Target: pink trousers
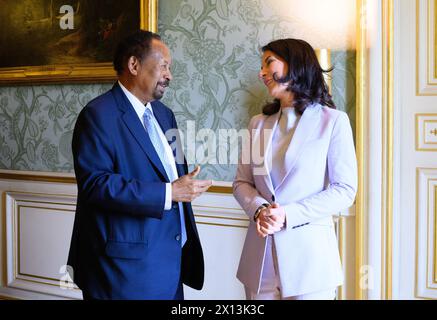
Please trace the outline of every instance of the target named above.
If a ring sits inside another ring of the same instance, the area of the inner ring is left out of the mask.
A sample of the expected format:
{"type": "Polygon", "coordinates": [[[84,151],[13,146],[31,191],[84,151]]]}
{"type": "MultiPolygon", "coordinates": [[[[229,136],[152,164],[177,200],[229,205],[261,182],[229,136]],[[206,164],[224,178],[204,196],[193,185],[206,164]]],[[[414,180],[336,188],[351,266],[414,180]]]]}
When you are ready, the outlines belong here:
{"type": "Polygon", "coordinates": [[[279,277],[277,270],[277,260],[274,247],[273,237],[269,236],[267,240],[266,256],[265,257],[260,291],[258,294],[251,292],[246,286],[245,288],[247,300],[333,300],[336,296],[336,287],[327,290],[314,292],[297,296],[283,297],[281,291],[279,277]]]}

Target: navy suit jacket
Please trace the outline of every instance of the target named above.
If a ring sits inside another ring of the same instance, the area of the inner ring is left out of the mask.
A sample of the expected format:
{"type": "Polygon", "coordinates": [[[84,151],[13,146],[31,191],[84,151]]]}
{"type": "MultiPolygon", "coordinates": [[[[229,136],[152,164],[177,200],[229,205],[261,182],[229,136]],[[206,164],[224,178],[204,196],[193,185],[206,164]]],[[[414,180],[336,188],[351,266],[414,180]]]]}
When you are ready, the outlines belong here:
{"type": "MultiPolygon", "coordinates": [[[[72,145],[75,171],[78,187],[77,207],[68,261],[73,270],[73,280],[89,297],[100,299],[173,299],[180,281],[196,289],[202,289],[204,277],[204,259],[190,203],[184,203],[187,241],[182,250],[180,243],[181,230],[178,204],[173,201],[171,210],[164,211],[165,195],[165,184],[169,181],[161,162],[143,126],[129,101],[117,83],[111,90],[91,101],[80,113],[75,126],[72,145]]],[[[177,127],[173,112],[158,100],[151,103],[154,114],[163,131],[177,127]]],[[[186,162],[176,165],[179,176],[187,174],[186,162]]]]}

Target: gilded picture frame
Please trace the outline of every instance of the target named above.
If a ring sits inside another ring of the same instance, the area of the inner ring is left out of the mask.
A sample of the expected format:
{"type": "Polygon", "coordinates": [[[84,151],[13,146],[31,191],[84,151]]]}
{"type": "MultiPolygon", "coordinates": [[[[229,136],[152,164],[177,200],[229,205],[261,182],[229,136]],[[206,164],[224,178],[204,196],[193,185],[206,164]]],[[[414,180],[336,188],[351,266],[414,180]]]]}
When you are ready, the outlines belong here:
{"type": "MultiPolygon", "coordinates": [[[[17,25],[23,27],[15,27],[21,34],[21,41],[20,46],[32,53],[29,47],[32,44],[42,60],[56,61],[64,59],[65,63],[31,64],[31,63],[19,65],[17,61],[38,61],[31,53],[26,55],[21,59],[16,59],[17,65],[8,65],[4,67],[5,63],[14,64],[15,52],[19,55],[21,50],[13,50],[15,38],[20,38],[13,35],[13,28],[8,36],[6,31],[3,40],[3,53],[10,47],[9,60],[6,52],[2,58],[3,64],[0,64],[0,85],[21,85],[51,83],[74,83],[113,82],[117,77],[112,65],[112,50],[94,49],[94,54],[85,59],[94,61],[81,62],[81,58],[86,56],[78,49],[82,46],[73,43],[79,38],[73,29],[70,33],[56,32],[60,39],[56,39],[56,44],[59,48],[64,41],[69,41],[69,45],[74,48],[78,58],[68,60],[60,51],[52,50],[54,41],[52,36],[54,27],[59,27],[63,15],[56,6],[57,1],[29,1],[27,10],[23,7],[14,7],[14,2],[10,2],[10,12],[5,11],[9,8],[2,8],[3,14],[8,14],[9,22],[13,21],[17,25]],[[26,37],[25,31],[31,35],[32,31],[39,36],[44,37],[39,33],[39,30],[51,30],[51,34],[45,37],[51,41],[32,41],[32,36],[26,37]],[[46,26],[40,27],[44,23],[51,23],[51,29],[46,26]],[[47,53],[53,56],[49,59],[43,55],[47,53]],[[101,62],[93,57],[100,57],[101,62]],[[32,30],[34,25],[38,31],[32,30]],[[51,42],[51,47],[48,46],[47,42],[51,42]],[[97,56],[98,52],[103,54],[97,56]],[[77,62],[70,62],[77,59],[77,62]],[[45,44],[47,47],[44,52],[45,44]]],[[[102,41],[109,37],[104,32],[109,29],[116,30],[121,23],[127,21],[132,24],[130,17],[135,16],[135,25],[144,30],[157,31],[158,0],[131,0],[133,5],[128,6],[129,0],[122,2],[122,9],[109,7],[97,7],[95,2],[85,0],[70,1],[75,4],[74,10],[83,14],[77,19],[81,24],[91,25],[85,18],[90,16],[87,6],[93,6],[95,11],[94,18],[91,22],[98,31],[102,41]],[[124,19],[108,19],[95,16],[103,12],[109,12],[113,9],[112,18],[116,13],[120,17],[123,10],[127,11],[133,8],[133,12],[126,12],[124,19]]],[[[125,33],[134,28],[123,25],[125,33]]],[[[93,50],[92,45],[87,44],[89,52],[93,50]]],[[[8,28],[8,23],[4,21],[4,27],[8,28]]],[[[121,37],[121,30],[116,36],[121,37]]],[[[119,6],[121,2],[113,2],[119,6]]],[[[85,41],[81,37],[81,44],[85,41]]],[[[63,4],[69,1],[62,1],[63,4]]]]}

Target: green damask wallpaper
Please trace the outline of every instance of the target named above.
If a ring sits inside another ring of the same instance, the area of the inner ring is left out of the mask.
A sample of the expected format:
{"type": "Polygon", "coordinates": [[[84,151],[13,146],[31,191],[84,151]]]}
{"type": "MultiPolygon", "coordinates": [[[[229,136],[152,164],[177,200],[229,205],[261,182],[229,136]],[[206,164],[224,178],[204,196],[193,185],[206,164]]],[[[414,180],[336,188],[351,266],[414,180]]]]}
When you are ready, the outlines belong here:
{"type": "MultiPolygon", "coordinates": [[[[161,0],[159,4],[159,32],[172,51],[173,59],[172,71],[174,78],[162,101],[175,111],[180,128],[186,133],[188,124],[194,124],[196,129],[209,128],[216,132],[220,129],[238,129],[245,128],[251,116],[260,112],[263,105],[268,99],[263,85],[257,78],[260,62],[259,48],[270,40],[282,37],[299,37],[305,39],[305,30],[299,27],[298,19],[281,16],[280,12],[275,12],[268,4],[269,0],[161,0]]],[[[77,115],[89,100],[109,89],[111,84],[94,84],[90,85],[72,85],[0,87],[0,169],[61,172],[72,172],[71,137],[77,115]]],[[[355,53],[345,52],[332,52],[333,74],[333,95],[338,108],[347,111],[353,125],[355,120],[355,53]]],[[[235,165],[202,164],[201,176],[223,181],[232,181],[235,173],[235,165]]]]}
{"type": "MultiPolygon", "coordinates": [[[[281,12],[275,12],[271,3],[279,0],[175,0],[177,1],[160,1],[159,32],[171,49],[173,56],[173,72],[174,80],[164,98],[165,103],[174,109],[181,129],[185,129],[187,121],[195,121],[197,128],[210,128],[216,133],[219,129],[234,128],[239,129],[247,126],[250,117],[260,112],[262,107],[268,99],[267,93],[262,83],[257,77],[260,66],[260,47],[273,39],[285,37],[297,37],[305,39],[305,30],[300,26],[298,17],[281,16],[281,12]]],[[[333,96],[338,109],[347,110],[354,123],[355,93],[355,55],[351,52],[332,52],[332,62],[336,68],[333,74],[333,96]]],[[[202,175],[219,180],[232,181],[235,171],[235,165],[204,164],[202,175]]]]}
{"type": "Polygon", "coordinates": [[[77,116],[83,106],[94,97],[108,90],[111,85],[53,85],[55,86],[0,87],[0,168],[5,169],[58,172],[73,172],[71,148],[72,133],[77,116]]]}

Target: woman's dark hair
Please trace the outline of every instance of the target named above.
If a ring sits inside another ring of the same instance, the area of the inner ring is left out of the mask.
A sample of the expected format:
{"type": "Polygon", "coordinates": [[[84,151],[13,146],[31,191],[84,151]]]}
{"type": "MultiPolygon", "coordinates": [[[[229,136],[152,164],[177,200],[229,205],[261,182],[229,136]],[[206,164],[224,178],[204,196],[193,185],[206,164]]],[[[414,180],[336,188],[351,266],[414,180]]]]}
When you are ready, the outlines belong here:
{"type": "MultiPolygon", "coordinates": [[[[303,114],[307,106],[313,103],[318,103],[335,109],[336,107],[328,90],[328,87],[322,74],[332,71],[332,68],[327,70],[322,69],[319,63],[314,50],[306,41],[298,39],[280,39],[271,42],[263,47],[261,52],[271,51],[276,55],[283,59],[288,65],[288,74],[279,79],[275,74],[273,76],[274,80],[280,83],[289,83],[286,89],[294,94],[294,107],[299,114],[303,114]]],[[[273,102],[266,104],[263,108],[263,114],[268,115],[274,114],[280,110],[280,102],[276,98],[273,102]]]]}
{"type": "Polygon", "coordinates": [[[122,74],[129,58],[133,56],[137,57],[141,61],[150,53],[151,43],[153,39],[161,40],[159,35],[150,31],[138,30],[121,40],[117,47],[115,51],[113,63],[114,68],[118,75],[122,74]]]}

